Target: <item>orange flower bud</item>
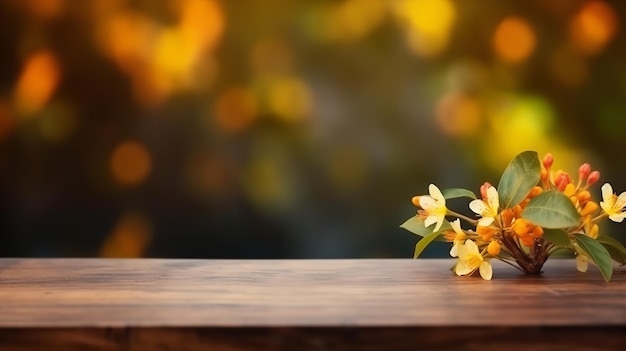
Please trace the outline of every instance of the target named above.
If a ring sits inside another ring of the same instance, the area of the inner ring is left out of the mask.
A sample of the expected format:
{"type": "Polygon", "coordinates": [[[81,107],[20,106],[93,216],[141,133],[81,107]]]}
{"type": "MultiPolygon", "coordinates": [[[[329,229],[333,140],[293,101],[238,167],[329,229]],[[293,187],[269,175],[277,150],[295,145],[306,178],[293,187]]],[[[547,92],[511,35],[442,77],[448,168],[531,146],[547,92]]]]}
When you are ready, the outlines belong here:
{"type": "Polygon", "coordinates": [[[587,178],[587,186],[589,186],[597,182],[600,178],[600,172],[598,171],[592,171],[587,178]]]}
{"type": "Polygon", "coordinates": [[[492,186],[489,182],[485,182],[480,188],[480,193],[483,200],[484,200],[488,198],[487,193],[487,189],[488,189],[492,186]]]}
{"type": "Polygon", "coordinates": [[[580,166],[578,171],[580,180],[584,180],[588,178],[588,177],[591,172],[591,166],[587,163],[585,163],[580,166]]]}
{"type": "Polygon", "coordinates": [[[555,185],[556,187],[559,191],[563,192],[568,184],[571,183],[571,179],[569,175],[565,172],[561,170],[558,170],[555,176],[555,185]]]}
{"type": "Polygon", "coordinates": [[[539,226],[535,226],[532,231],[532,237],[537,238],[542,237],[544,233],[543,228],[539,226]]]}
{"type": "Polygon", "coordinates": [[[421,196],[413,196],[411,200],[412,204],[419,207],[420,205],[419,201],[420,197],[421,196]]]}
{"type": "Polygon", "coordinates": [[[543,192],[543,188],[539,187],[540,186],[536,186],[532,188],[528,196],[531,199],[535,197],[543,192]]]}
{"type": "Polygon", "coordinates": [[[457,233],[453,230],[448,230],[443,233],[443,235],[444,239],[448,242],[451,242],[455,240],[457,233]]]}
{"type": "Polygon", "coordinates": [[[522,244],[528,247],[530,247],[534,245],[534,238],[530,236],[526,236],[524,237],[520,237],[520,239],[522,242],[522,244]]]}
{"type": "Polygon", "coordinates": [[[532,224],[528,221],[522,218],[518,218],[513,223],[511,228],[518,236],[522,237],[527,235],[532,229],[532,224]]]}
{"type": "Polygon", "coordinates": [[[490,226],[478,226],[476,229],[476,233],[480,236],[483,241],[490,241],[499,230],[498,228],[490,226]]]}
{"type": "Polygon", "coordinates": [[[591,215],[596,212],[596,211],[599,207],[597,203],[593,201],[588,201],[583,208],[580,213],[581,216],[584,217],[591,215]]]}
{"type": "Polygon", "coordinates": [[[487,248],[487,252],[491,255],[493,256],[497,256],[500,252],[501,248],[500,242],[499,244],[497,241],[491,241],[488,246],[487,248]]]}
{"type": "Polygon", "coordinates": [[[589,191],[583,190],[577,196],[579,203],[582,205],[586,204],[587,202],[591,200],[591,195],[589,191]]]}
{"type": "Polygon", "coordinates": [[[563,194],[569,197],[574,195],[576,191],[576,187],[571,183],[570,183],[566,185],[564,191],[563,189],[563,194]]]}
{"type": "Polygon", "coordinates": [[[599,229],[598,225],[596,224],[594,224],[587,235],[592,238],[595,239],[598,237],[599,229]]]}
{"type": "Polygon", "coordinates": [[[543,165],[546,169],[550,169],[554,161],[553,155],[551,153],[547,153],[544,157],[543,161],[543,165]]]}
{"type": "Polygon", "coordinates": [[[515,217],[515,214],[513,209],[509,209],[502,211],[501,216],[503,223],[504,226],[510,226],[512,222],[515,217]]]}

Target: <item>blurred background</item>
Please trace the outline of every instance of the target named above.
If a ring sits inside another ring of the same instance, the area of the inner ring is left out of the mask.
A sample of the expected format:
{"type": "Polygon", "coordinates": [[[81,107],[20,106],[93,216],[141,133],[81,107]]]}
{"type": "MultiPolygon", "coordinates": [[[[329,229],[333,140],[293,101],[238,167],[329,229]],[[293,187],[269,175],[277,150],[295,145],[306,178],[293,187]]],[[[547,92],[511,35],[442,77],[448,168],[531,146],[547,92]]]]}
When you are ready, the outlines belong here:
{"type": "MultiPolygon", "coordinates": [[[[526,148],[555,154],[555,166],[575,174],[580,163],[589,161],[618,192],[626,190],[624,144],[626,129],[626,1],[543,0],[516,1],[488,0],[357,0],[311,1],[271,0],[226,1],[212,0],[1,0],[0,11],[0,256],[56,256],[261,258],[412,257],[416,237],[398,226],[416,212],[410,197],[425,193],[431,181],[441,188],[465,187],[477,192],[484,180],[496,184],[507,162],[526,148]]],[[[600,228],[624,243],[624,229],[606,220],[600,228]]],[[[425,255],[444,255],[448,250],[434,248],[425,255]]],[[[467,203],[452,203],[467,214],[467,203]]]]}

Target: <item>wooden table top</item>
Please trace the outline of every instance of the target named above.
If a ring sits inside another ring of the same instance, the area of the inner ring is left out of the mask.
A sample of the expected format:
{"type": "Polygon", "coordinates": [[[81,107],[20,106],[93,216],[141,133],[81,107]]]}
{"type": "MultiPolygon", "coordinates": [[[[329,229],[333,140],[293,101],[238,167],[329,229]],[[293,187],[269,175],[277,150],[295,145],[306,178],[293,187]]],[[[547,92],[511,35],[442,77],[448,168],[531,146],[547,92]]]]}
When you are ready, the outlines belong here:
{"type": "Polygon", "coordinates": [[[577,273],[574,260],[549,260],[542,276],[526,276],[501,262],[494,262],[494,276],[491,282],[479,278],[454,276],[449,269],[454,261],[445,259],[271,260],[111,259],[0,259],[0,328],[147,327],[401,327],[495,326],[504,327],[529,326],[626,326],[626,267],[616,267],[611,283],[605,283],[594,266],[586,273],[577,273]]]}

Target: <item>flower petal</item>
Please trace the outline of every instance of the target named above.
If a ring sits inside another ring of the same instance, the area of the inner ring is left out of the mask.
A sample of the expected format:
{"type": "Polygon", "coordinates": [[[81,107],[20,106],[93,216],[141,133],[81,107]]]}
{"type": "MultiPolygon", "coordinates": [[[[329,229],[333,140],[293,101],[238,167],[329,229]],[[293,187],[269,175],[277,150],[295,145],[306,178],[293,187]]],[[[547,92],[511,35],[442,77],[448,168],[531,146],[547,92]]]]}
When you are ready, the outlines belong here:
{"type": "Polygon", "coordinates": [[[617,198],[616,203],[616,207],[619,208],[623,208],[626,204],[626,192],[622,192],[617,198]]]}
{"type": "Polygon", "coordinates": [[[443,205],[445,205],[445,199],[438,187],[433,184],[430,184],[429,187],[429,193],[431,197],[443,205]]]}
{"type": "Polygon", "coordinates": [[[477,244],[472,240],[469,239],[465,241],[464,245],[468,252],[469,253],[479,254],[479,250],[477,244]]]}
{"type": "Polygon", "coordinates": [[[499,196],[495,187],[492,186],[487,189],[487,199],[488,205],[492,212],[497,213],[499,206],[499,196]]]}
{"type": "Polygon", "coordinates": [[[588,260],[587,256],[580,254],[576,256],[576,260],[577,270],[580,272],[586,272],[588,268],[588,260]]]}
{"type": "Polygon", "coordinates": [[[609,219],[615,222],[620,223],[623,221],[626,216],[626,213],[622,212],[620,212],[618,213],[609,215],[609,219]]]}
{"type": "Polygon", "coordinates": [[[450,251],[450,256],[453,257],[458,257],[458,250],[459,244],[457,243],[455,243],[452,247],[450,251]]]}
{"type": "Polygon", "coordinates": [[[492,222],[493,224],[494,218],[492,217],[483,217],[478,220],[478,225],[481,226],[485,226],[483,227],[489,226],[492,222]]]}
{"type": "Polygon", "coordinates": [[[483,200],[477,199],[476,200],[472,200],[469,204],[469,208],[475,213],[479,215],[481,215],[486,211],[487,207],[483,200]]]}
{"type": "Polygon", "coordinates": [[[609,207],[611,203],[612,205],[612,199],[613,191],[612,187],[609,183],[605,183],[602,187],[601,189],[603,201],[606,202],[609,207]]]}
{"type": "Polygon", "coordinates": [[[439,231],[443,223],[445,217],[443,216],[432,216],[435,217],[436,223],[437,223],[434,229],[433,228],[433,232],[439,231]]]}
{"type": "Polygon", "coordinates": [[[469,266],[467,261],[459,260],[460,261],[456,264],[455,271],[455,272],[458,276],[467,275],[471,273],[476,269],[470,266],[469,266]]]}
{"type": "MultiPolygon", "coordinates": [[[[424,225],[425,227],[429,227],[431,225],[435,223],[437,223],[437,216],[431,215],[424,220],[424,225]]],[[[434,231],[436,231],[435,229],[434,231]]]]}
{"type": "Polygon", "coordinates": [[[454,231],[459,234],[462,234],[463,232],[460,225],[460,219],[457,218],[455,221],[450,222],[450,224],[454,231]]]}
{"type": "Polygon", "coordinates": [[[419,199],[419,203],[422,208],[428,211],[438,207],[437,203],[432,197],[428,196],[421,196],[419,199]]]}
{"type": "Polygon", "coordinates": [[[480,266],[479,270],[481,277],[485,280],[491,280],[492,278],[493,273],[491,264],[487,261],[483,261],[480,266]]]}

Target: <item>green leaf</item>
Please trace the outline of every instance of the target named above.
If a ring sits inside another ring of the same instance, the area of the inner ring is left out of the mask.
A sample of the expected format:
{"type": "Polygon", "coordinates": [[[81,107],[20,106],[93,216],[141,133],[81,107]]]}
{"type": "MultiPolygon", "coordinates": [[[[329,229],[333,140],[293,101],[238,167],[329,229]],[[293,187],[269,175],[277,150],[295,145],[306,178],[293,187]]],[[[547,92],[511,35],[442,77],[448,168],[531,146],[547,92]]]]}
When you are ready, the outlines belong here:
{"type": "Polygon", "coordinates": [[[440,236],[441,236],[440,231],[437,231],[425,236],[420,240],[418,242],[415,247],[414,256],[414,258],[418,258],[418,257],[429,244],[440,236]]]}
{"type": "Polygon", "coordinates": [[[548,241],[554,244],[559,247],[569,247],[571,244],[570,239],[567,233],[560,229],[544,229],[543,237],[548,241]]]}
{"type": "MultiPolygon", "coordinates": [[[[417,216],[413,216],[403,223],[400,227],[405,229],[409,231],[414,234],[424,237],[432,233],[435,226],[436,225],[432,225],[428,227],[425,227],[424,220],[417,216]]],[[[448,221],[444,221],[438,233],[448,230],[452,229],[448,221]]]]}
{"type": "Polygon", "coordinates": [[[523,200],[529,193],[534,186],[538,184],[540,177],[541,168],[537,152],[533,151],[526,151],[517,155],[509,164],[503,173],[498,184],[498,189],[500,209],[505,209],[512,208],[523,200]]]}
{"type": "Polygon", "coordinates": [[[601,243],[609,253],[612,259],[617,262],[621,265],[626,265],[626,255],[625,255],[618,249],[610,245],[605,243],[601,243]]]}
{"type": "Polygon", "coordinates": [[[613,238],[608,236],[597,236],[596,241],[600,242],[607,250],[611,256],[612,259],[618,262],[622,265],[626,265],[626,249],[620,242],[613,238]]]}
{"type": "Polygon", "coordinates": [[[580,217],[576,209],[568,197],[562,193],[554,190],[552,191],[546,191],[533,198],[528,204],[522,213],[522,217],[529,220],[535,224],[545,228],[551,229],[565,228],[578,225],[580,217]]]}
{"type": "Polygon", "coordinates": [[[455,198],[468,197],[473,199],[477,198],[475,194],[471,191],[466,189],[460,188],[453,188],[449,189],[445,189],[441,190],[441,191],[443,195],[446,200],[455,198]]]}
{"type": "Polygon", "coordinates": [[[602,236],[598,236],[595,240],[599,242],[613,246],[625,255],[626,255],[626,247],[623,246],[620,242],[613,238],[605,235],[600,235],[602,236]]]}
{"type": "Polygon", "coordinates": [[[610,253],[607,250],[602,244],[584,234],[574,234],[574,237],[580,248],[598,267],[605,281],[610,281],[612,274],[612,266],[610,253]]]}

